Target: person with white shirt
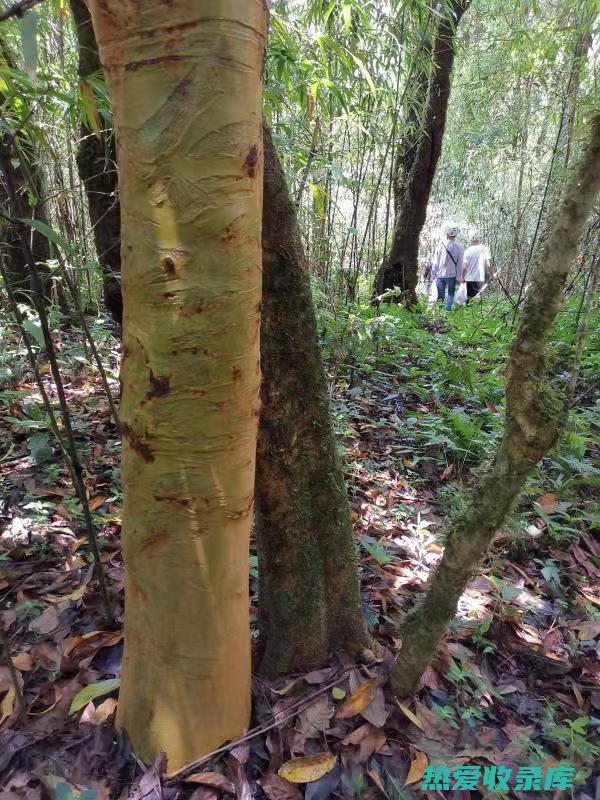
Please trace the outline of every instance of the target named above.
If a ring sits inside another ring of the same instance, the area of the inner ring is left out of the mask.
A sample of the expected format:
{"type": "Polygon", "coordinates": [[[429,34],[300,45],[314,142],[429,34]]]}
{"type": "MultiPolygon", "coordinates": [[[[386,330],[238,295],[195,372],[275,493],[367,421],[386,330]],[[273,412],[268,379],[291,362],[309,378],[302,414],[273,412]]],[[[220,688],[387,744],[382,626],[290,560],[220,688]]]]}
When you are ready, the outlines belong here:
{"type": "Polygon", "coordinates": [[[491,267],[491,255],[487,246],[482,243],[482,235],[478,232],[474,232],[471,238],[470,246],[464,251],[462,272],[459,282],[466,282],[467,294],[467,304],[480,292],[483,287],[486,280],[486,275],[490,277],[491,267]]]}
{"type": "Polygon", "coordinates": [[[432,275],[435,276],[439,301],[445,304],[446,311],[450,311],[453,304],[457,281],[460,277],[463,261],[464,247],[455,240],[460,230],[455,226],[448,226],[446,230],[447,241],[439,243],[434,254],[432,265],[432,275]]]}

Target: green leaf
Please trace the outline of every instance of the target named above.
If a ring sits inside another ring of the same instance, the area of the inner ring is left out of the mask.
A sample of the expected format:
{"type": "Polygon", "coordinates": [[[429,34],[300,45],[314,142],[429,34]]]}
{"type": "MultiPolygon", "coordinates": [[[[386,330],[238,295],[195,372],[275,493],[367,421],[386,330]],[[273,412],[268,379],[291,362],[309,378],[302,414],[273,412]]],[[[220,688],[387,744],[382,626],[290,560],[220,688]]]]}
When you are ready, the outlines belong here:
{"type": "Polygon", "coordinates": [[[69,711],[70,716],[86,706],[91,700],[111,693],[120,687],[121,682],[119,678],[100,681],[85,687],[77,693],[72,702],[69,711]]]}
{"type": "Polygon", "coordinates": [[[337,701],[343,700],[346,696],[347,692],[339,687],[334,687],[332,690],[332,696],[334,700],[339,700],[337,701]]]}
{"type": "Polygon", "coordinates": [[[321,185],[309,183],[309,185],[313,196],[314,206],[319,219],[324,220],[326,216],[325,207],[325,198],[327,197],[327,193],[321,185]]]}
{"type": "Polygon", "coordinates": [[[22,51],[25,68],[31,80],[35,81],[36,75],[38,56],[37,38],[38,18],[36,11],[32,10],[25,12],[20,21],[20,27],[22,51]]]}
{"type": "Polygon", "coordinates": [[[27,333],[35,340],[39,347],[44,347],[45,343],[43,334],[41,326],[37,323],[30,319],[25,319],[22,324],[22,326],[27,333]]]}
{"type": "Polygon", "coordinates": [[[48,239],[50,241],[58,246],[64,251],[65,255],[69,256],[74,253],[76,248],[70,244],[56,231],[45,223],[37,219],[23,218],[20,221],[35,229],[48,239]]]}
{"type": "Polygon", "coordinates": [[[351,30],[352,16],[352,6],[348,3],[344,3],[342,6],[342,10],[344,25],[345,34],[349,35],[351,30]]]}
{"type": "Polygon", "coordinates": [[[48,461],[52,454],[49,437],[47,433],[39,433],[32,436],[28,444],[31,456],[35,462],[39,464],[48,461]]]}

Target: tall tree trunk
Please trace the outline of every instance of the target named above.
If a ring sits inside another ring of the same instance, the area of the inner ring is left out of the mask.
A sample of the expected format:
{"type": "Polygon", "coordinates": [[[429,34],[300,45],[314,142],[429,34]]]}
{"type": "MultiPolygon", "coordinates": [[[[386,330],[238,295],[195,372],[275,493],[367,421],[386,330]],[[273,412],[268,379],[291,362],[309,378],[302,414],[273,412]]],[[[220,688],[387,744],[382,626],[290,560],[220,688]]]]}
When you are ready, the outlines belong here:
{"type": "Polygon", "coordinates": [[[561,394],[547,383],[544,361],[548,334],[561,307],[564,288],[588,214],[600,188],[600,114],[593,122],[590,144],[553,223],[527,293],[522,316],[508,364],[506,386],[506,420],[503,438],[491,468],[473,491],[469,505],[449,532],[443,557],[434,575],[424,600],[407,619],[401,631],[402,648],[391,675],[391,685],[398,697],[405,697],[413,691],[421,675],[431,660],[447,626],[455,614],[459,598],[517,497],[529,473],[554,444],[560,431],[564,410],[561,394]]]}
{"type": "Polygon", "coordinates": [[[263,650],[261,670],[271,674],[307,669],[321,663],[335,646],[364,645],[367,639],[360,607],[357,554],[353,536],[349,505],[330,419],[325,376],[317,339],[317,328],[308,273],[295,212],[269,130],[264,131],[265,163],[263,225],[263,309],[261,343],[261,362],[264,377],[258,446],[256,494],[259,565],[259,624],[263,650]]]}
{"type": "MultiPolygon", "coordinates": [[[[390,251],[376,278],[374,289],[377,296],[397,286],[401,291],[403,300],[410,305],[416,303],[416,289],[418,281],[418,257],[420,234],[425,222],[428,203],[438,161],[441,153],[450,93],[450,82],[455,53],[455,33],[461,19],[470,4],[470,0],[453,0],[449,15],[440,21],[433,46],[434,67],[428,82],[427,101],[417,142],[411,141],[404,146],[402,156],[398,158],[394,183],[396,218],[390,251]]],[[[422,92],[419,86],[425,74],[420,70],[415,77],[416,83],[415,96],[422,92]]]]}
{"type": "Polygon", "coordinates": [[[248,543],[253,503],[256,441],[259,410],[259,355],[262,185],[261,120],[261,81],[266,15],[263,3],[255,0],[212,0],[164,3],[157,0],[88,0],[112,101],[117,140],[122,218],[122,285],[124,308],[121,421],[123,430],[124,552],[126,567],[125,655],[118,718],[141,758],[148,762],[161,750],[166,752],[173,771],[244,732],[250,717],[250,667],[248,581],[248,543]]]}
{"type": "MultiPolygon", "coordinates": [[[[105,306],[114,319],[121,324],[123,309],[120,276],[120,213],[114,132],[109,127],[94,133],[82,122],[80,132],[80,141],[77,153],[77,164],[80,178],[85,187],[97,254],[102,272],[105,306]]],[[[70,0],[78,44],[80,92],[91,92],[89,77],[102,69],[91,17],[84,0],[70,0]]]]}

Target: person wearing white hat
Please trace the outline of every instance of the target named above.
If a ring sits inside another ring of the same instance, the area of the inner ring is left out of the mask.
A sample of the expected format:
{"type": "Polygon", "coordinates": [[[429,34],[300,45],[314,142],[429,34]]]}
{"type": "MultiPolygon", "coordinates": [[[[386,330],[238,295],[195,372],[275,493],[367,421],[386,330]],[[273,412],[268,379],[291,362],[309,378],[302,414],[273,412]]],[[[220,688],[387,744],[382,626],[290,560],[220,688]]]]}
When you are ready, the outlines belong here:
{"type": "Polygon", "coordinates": [[[458,226],[451,225],[446,228],[447,241],[439,243],[434,254],[432,265],[432,274],[435,274],[439,301],[445,304],[446,311],[450,311],[453,304],[457,281],[460,277],[462,268],[464,249],[456,240],[459,230],[458,226]]]}
{"type": "Polygon", "coordinates": [[[472,233],[470,245],[464,252],[463,261],[463,266],[459,281],[461,284],[465,280],[467,291],[467,304],[480,292],[483,287],[486,280],[486,274],[491,277],[491,255],[487,246],[482,243],[482,235],[478,230],[472,233]]]}

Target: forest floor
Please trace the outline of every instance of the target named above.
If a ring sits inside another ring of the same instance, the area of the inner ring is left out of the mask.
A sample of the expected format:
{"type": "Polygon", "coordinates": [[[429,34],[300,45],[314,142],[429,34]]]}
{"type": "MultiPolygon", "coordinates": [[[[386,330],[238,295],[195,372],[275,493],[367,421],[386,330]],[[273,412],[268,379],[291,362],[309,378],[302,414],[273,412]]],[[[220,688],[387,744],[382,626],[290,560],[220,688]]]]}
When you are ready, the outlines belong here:
{"type": "MultiPolygon", "coordinates": [[[[415,602],[442,553],[444,532],[498,441],[502,428],[502,372],[511,336],[511,308],[493,299],[441,318],[436,311],[414,316],[392,307],[376,318],[372,309],[356,308],[342,314],[321,309],[323,344],[332,377],[332,404],[352,502],[365,612],[375,641],[373,652],[336,656],[320,670],[267,683],[255,678],[253,721],[260,730],[220,759],[201,765],[187,781],[168,780],[159,764],[144,771],[113,728],[122,653],[122,630],[105,630],[73,486],[50,437],[46,416],[17,331],[5,316],[0,316],[3,349],[0,358],[0,613],[25,705],[21,710],[6,659],[0,667],[0,800],[102,800],[109,797],[214,800],[231,795],[240,799],[415,798],[551,797],[600,798],[600,542],[597,536],[600,479],[597,318],[587,347],[575,410],[561,443],[530,479],[514,514],[497,536],[494,549],[461,599],[457,619],[414,698],[400,705],[378,680],[399,646],[397,621],[415,602]],[[559,767],[573,767],[575,788],[562,790],[559,767]],[[287,764],[293,756],[310,760],[287,764]]],[[[78,333],[57,333],[61,364],[108,582],[119,603],[116,617],[122,627],[124,571],[119,541],[121,504],[119,477],[120,444],[99,376],[78,333]]],[[[563,381],[574,332],[576,306],[567,305],[555,330],[551,367],[557,381],[563,381]]],[[[107,323],[96,322],[94,334],[117,394],[118,344],[107,323]]],[[[253,617],[258,582],[256,556],[249,563],[253,617]]],[[[43,381],[56,399],[46,366],[43,381]]]]}

